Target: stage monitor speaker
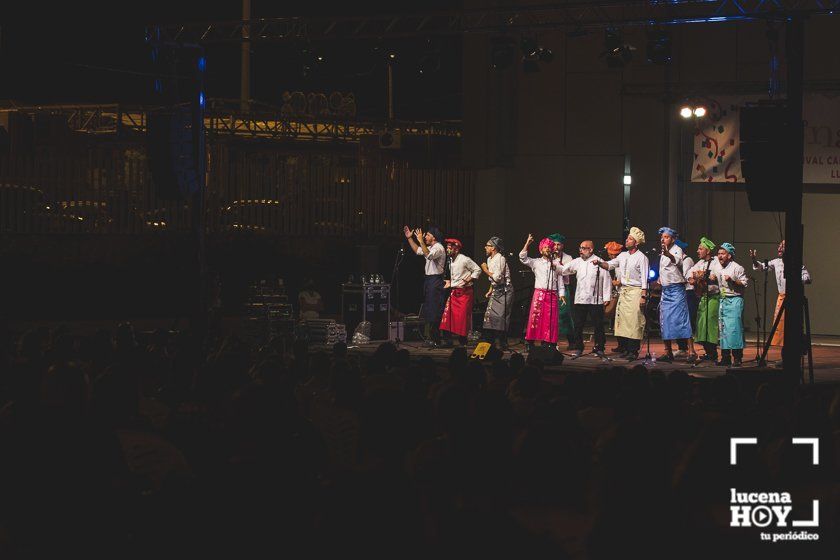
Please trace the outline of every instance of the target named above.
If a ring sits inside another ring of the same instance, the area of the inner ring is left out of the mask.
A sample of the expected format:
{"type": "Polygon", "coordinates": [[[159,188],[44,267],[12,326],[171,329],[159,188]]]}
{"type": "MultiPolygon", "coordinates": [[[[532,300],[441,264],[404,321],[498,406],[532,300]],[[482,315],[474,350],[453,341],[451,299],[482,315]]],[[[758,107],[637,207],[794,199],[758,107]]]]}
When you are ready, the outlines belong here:
{"type": "Polygon", "coordinates": [[[366,321],[370,323],[370,340],[375,341],[389,340],[390,336],[389,312],[390,304],[390,284],[370,284],[366,285],[346,283],[342,285],[341,300],[341,316],[349,337],[361,322],[366,321]]]}
{"type": "Polygon", "coordinates": [[[741,169],[751,210],[756,211],[784,211],[789,207],[788,198],[789,185],[786,176],[784,164],[790,152],[790,140],[794,132],[790,124],[789,113],[785,104],[774,103],[754,106],[747,106],[740,109],[740,153],[741,169]]]}
{"type": "Polygon", "coordinates": [[[174,110],[165,112],[149,113],[147,119],[147,154],[156,195],[163,199],[171,200],[187,198],[199,190],[199,167],[196,160],[196,151],[191,124],[191,112],[187,110],[174,110]]]}
{"type": "Polygon", "coordinates": [[[562,365],[564,358],[563,354],[556,349],[556,346],[545,346],[539,345],[532,348],[528,355],[528,360],[537,359],[541,361],[545,365],[562,365]]]}

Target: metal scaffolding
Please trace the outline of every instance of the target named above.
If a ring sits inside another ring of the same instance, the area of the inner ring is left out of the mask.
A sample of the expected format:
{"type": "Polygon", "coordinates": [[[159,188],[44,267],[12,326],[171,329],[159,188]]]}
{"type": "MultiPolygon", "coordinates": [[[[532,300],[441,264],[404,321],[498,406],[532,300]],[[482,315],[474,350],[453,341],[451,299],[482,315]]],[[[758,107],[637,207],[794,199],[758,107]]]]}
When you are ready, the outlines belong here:
{"type": "Polygon", "coordinates": [[[159,40],[176,43],[205,44],[240,42],[246,36],[250,42],[278,42],[303,40],[392,39],[441,35],[535,31],[553,29],[572,29],[681,24],[761,19],[785,19],[791,16],[829,15],[840,8],[840,0],[607,0],[586,1],[573,1],[533,6],[518,6],[458,11],[341,17],[289,17],[178,24],[162,24],[149,27],[149,37],[159,32],[159,40]]]}
{"type": "MultiPolygon", "coordinates": [[[[278,114],[262,113],[246,113],[206,109],[204,119],[206,132],[212,137],[224,137],[303,140],[307,141],[357,143],[363,135],[379,135],[386,127],[384,122],[349,120],[318,121],[305,117],[285,117],[278,114]]],[[[155,109],[146,107],[128,107],[115,104],[105,105],[55,105],[24,107],[0,110],[0,112],[18,112],[32,117],[39,113],[63,115],[70,130],[92,134],[115,134],[125,130],[145,133],[148,113],[155,109]]],[[[405,135],[423,135],[461,137],[461,127],[459,122],[434,121],[396,121],[388,125],[387,130],[399,132],[405,135]]]]}

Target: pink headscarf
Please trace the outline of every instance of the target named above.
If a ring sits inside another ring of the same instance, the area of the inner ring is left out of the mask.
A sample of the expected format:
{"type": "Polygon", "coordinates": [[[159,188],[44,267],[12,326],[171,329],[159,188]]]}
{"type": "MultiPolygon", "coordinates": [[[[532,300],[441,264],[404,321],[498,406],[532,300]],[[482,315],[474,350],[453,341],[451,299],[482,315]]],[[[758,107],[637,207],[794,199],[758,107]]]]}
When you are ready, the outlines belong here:
{"type": "Polygon", "coordinates": [[[547,237],[541,240],[539,244],[539,249],[541,253],[543,249],[545,247],[547,247],[553,250],[554,246],[554,241],[547,237]]]}

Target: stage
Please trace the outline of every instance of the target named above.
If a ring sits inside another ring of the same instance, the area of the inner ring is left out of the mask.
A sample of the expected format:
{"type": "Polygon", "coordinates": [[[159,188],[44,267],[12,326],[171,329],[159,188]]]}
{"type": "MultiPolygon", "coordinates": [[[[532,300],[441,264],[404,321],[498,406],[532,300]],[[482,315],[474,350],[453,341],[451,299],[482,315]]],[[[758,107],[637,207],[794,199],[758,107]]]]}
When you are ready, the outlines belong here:
{"type": "MultiPolygon", "coordinates": [[[[644,359],[648,349],[644,344],[638,360],[629,362],[608,351],[615,346],[615,338],[608,336],[606,347],[608,361],[591,354],[575,359],[571,359],[571,352],[565,349],[565,342],[560,344],[565,356],[562,365],[547,365],[544,370],[548,374],[561,374],[570,372],[591,371],[614,367],[630,368],[637,365],[642,365],[652,372],[668,373],[677,370],[681,370],[696,378],[714,378],[730,373],[741,373],[748,374],[752,372],[771,373],[776,372],[781,375],[781,370],[773,368],[773,363],[781,358],[781,348],[771,347],[767,357],[768,367],[760,369],[754,359],[756,354],[754,338],[745,349],[743,366],[739,368],[720,367],[708,362],[704,362],[694,365],[678,359],[671,363],[662,362],[658,358],[665,354],[664,344],[659,339],[650,341],[650,354],[658,357],[656,361],[644,359]]],[[[840,383],[840,340],[834,337],[814,337],[813,345],[814,375],[814,383],[840,383]]],[[[414,362],[427,356],[438,363],[446,363],[453,348],[427,348],[422,341],[399,342],[399,348],[408,350],[414,362]]],[[[348,345],[348,354],[363,357],[371,355],[383,341],[374,341],[367,344],[358,346],[348,345]]],[[[517,339],[511,339],[510,351],[504,353],[503,359],[508,359],[513,352],[524,353],[524,344],[517,339]]],[[[471,355],[475,344],[468,344],[466,349],[471,355]]],[[[591,351],[592,345],[589,341],[585,351],[591,351]]],[[[805,365],[805,378],[807,382],[807,356],[805,365]]],[[[702,354],[699,344],[696,349],[702,354]]]]}

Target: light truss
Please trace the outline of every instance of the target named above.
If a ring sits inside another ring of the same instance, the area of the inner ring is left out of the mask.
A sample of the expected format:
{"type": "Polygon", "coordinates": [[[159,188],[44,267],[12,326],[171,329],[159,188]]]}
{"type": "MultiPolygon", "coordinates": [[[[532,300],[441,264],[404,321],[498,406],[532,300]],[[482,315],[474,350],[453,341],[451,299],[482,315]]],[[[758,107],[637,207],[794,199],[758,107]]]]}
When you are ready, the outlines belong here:
{"type": "MultiPolygon", "coordinates": [[[[386,128],[385,122],[358,120],[328,120],[320,121],[305,117],[286,117],[266,112],[244,113],[216,110],[207,108],[204,115],[205,129],[210,137],[258,138],[277,140],[285,139],[307,141],[357,143],[363,136],[381,134],[386,128]]],[[[5,109],[0,112],[18,112],[31,116],[40,113],[63,115],[71,131],[102,135],[116,134],[124,130],[145,133],[148,113],[154,108],[132,107],[110,104],[106,105],[56,105],[25,107],[5,109]]],[[[396,121],[388,124],[386,129],[406,135],[461,136],[461,124],[456,121],[396,121]]]]}
{"type": "Polygon", "coordinates": [[[183,24],[163,24],[149,27],[148,36],[158,41],[186,44],[210,44],[242,41],[243,37],[252,42],[267,42],[366,39],[392,39],[438,35],[450,35],[536,31],[543,29],[572,29],[681,24],[759,19],[784,19],[794,15],[810,16],[831,14],[840,9],[840,0],[598,0],[592,1],[570,0],[572,1],[534,6],[516,6],[478,10],[450,11],[411,14],[340,17],[298,17],[264,18],[241,21],[198,22],[183,24]]]}

